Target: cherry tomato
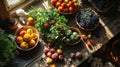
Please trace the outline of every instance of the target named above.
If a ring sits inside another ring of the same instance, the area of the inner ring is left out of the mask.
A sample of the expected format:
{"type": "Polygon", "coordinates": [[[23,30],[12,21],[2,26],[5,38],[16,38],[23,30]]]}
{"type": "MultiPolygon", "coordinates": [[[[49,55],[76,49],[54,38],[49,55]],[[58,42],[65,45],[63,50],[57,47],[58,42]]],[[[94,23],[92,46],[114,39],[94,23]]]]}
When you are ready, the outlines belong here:
{"type": "Polygon", "coordinates": [[[70,7],[70,5],[71,4],[67,3],[67,7],[70,7]]]}
{"type": "Polygon", "coordinates": [[[45,23],[44,26],[45,28],[49,28],[49,24],[47,23],[45,23]]]}
{"type": "Polygon", "coordinates": [[[63,12],[63,7],[61,5],[59,8],[58,6],[58,11],[61,12],[63,12]]]}
{"type": "Polygon", "coordinates": [[[65,7],[66,9],[67,5],[66,3],[62,3],[61,5],[64,9],[65,7]]]}
{"type": "Polygon", "coordinates": [[[67,12],[70,10],[68,8],[63,8],[65,9],[62,11],[67,12]]]}
{"type": "Polygon", "coordinates": [[[89,40],[87,43],[88,46],[92,46],[91,42],[89,40]]]}
{"type": "Polygon", "coordinates": [[[59,0],[59,2],[63,3],[65,1],[63,0],[59,0]]]}
{"type": "Polygon", "coordinates": [[[83,38],[81,39],[86,39],[87,37],[87,36],[83,34],[81,37],[83,38]]]}
{"type": "Polygon", "coordinates": [[[69,11],[72,12],[74,12],[74,8],[73,7],[69,7],[69,11]]]}
{"type": "Polygon", "coordinates": [[[51,0],[51,2],[54,6],[57,2],[57,0],[51,0]]]}
{"type": "Polygon", "coordinates": [[[61,3],[59,2],[57,2],[56,5],[57,8],[61,6],[61,3]]]}
{"type": "Polygon", "coordinates": [[[74,6],[74,2],[70,1],[68,2],[70,7],[73,7],[74,6]]]}

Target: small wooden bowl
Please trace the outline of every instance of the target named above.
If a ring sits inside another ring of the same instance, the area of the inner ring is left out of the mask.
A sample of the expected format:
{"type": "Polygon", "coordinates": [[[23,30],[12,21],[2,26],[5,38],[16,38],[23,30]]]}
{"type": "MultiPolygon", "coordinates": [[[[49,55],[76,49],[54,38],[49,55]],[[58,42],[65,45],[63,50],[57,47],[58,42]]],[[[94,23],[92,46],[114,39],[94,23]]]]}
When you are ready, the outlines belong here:
{"type": "MultiPolygon", "coordinates": [[[[77,26],[81,29],[85,31],[92,31],[96,29],[99,25],[99,20],[98,22],[95,26],[95,27],[88,29],[81,26],[81,25],[77,20],[77,18],[79,14],[79,11],[76,15],[75,19],[77,26]]],[[[94,11],[92,12],[96,14],[96,12],[94,11]]]]}
{"type": "Polygon", "coordinates": [[[19,35],[19,34],[21,30],[23,30],[32,29],[34,33],[38,34],[37,35],[37,39],[35,39],[36,43],[34,46],[27,48],[29,49],[24,49],[19,46],[20,44],[19,45],[16,41],[17,47],[18,49],[22,51],[29,51],[35,49],[35,48],[38,44],[39,40],[39,33],[34,27],[30,26],[26,26],[28,25],[24,26],[18,29],[17,30],[15,33],[16,37],[21,35],[19,35]]]}
{"type": "Polygon", "coordinates": [[[116,4],[110,4],[112,5],[101,10],[96,7],[94,3],[93,6],[95,8],[96,12],[105,13],[106,13],[116,4]]]}
{"type": "Polygon", "coordinates": [[[65,43],[69,45],[74,45],[78,44],[81,40],[81,35],[82,35],[79,29],[74,27],[69,27],[69,29],[73,31],[78,33],[80,37],[79,40],[78,40],[75,42],[71,43],[67,42],[64,40],[65,43]]]}

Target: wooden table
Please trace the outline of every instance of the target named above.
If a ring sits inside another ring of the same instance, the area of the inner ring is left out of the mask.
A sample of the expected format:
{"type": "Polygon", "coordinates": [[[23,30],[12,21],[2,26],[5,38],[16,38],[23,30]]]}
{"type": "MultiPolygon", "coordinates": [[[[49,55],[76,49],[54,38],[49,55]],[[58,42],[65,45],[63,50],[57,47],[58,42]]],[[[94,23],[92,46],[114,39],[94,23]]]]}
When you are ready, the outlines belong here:
{"type": "MultiPolygon", "coordinates": [[[[83,53],[83,58],[79,60],[77,59],[72,59],[73,62],[72,63],[69,67],[76,67],[88,58],[95,52],[99,49],[104,45],[110,41],[108,40],[110,40],[117,35],[120,31],[119,28],[120,30],[120,15],[119,13],[115,13],[117,14],[114,14],[114,16],[105,16],[101,15],[100,18],[100,24],[98,28],[94,31],[93,32],[94,36],[93,34],[93,38],[95,41],[96,45],[94,47],[94,51],[90,53],[86,48],[84,45],[86,45],[82,42],[81,42],[78,44],[74,46],[69,46],[63,49],[63,54],[67,60],[70,56],[70,53],[78,52],[79,51],[83,53]]],[[[36,50],[35,51],[36,53],[33,52],[33,56],[32,54],[31,57],[27,58],[23,58],[23,56],[26,54],[22,53],[23,54],[22,57],[20,57],[16,55],[16,56],[13,61],[14,63],[13,62],[13,67],[41,67],[39,66],[41,63],[45,63],[41,61],[41,57],[43,53],[42,51],[44,47],[44,46],[42,45],[46,43],[41,39],[39,44],[40,44],[36,50]]],[[[72,18],[73,19],[69,20],[67,24],[70,26],[73,26],[78,28],[78,27],[75,23],[75,15],[74,15],[69,18],[68,19],[72,18]]],[[[65,67],[66,63],[67,62],[57,62],[57,64],[58,66],[56,67],[65,67]]],[[[79,30],[83,33],[81,34],[85,34],[88,32],[82,31],[81,29],[79,30]]],[[[36,5],[39,7],[45,7],[41,4],[43,3],[39,3],[42,5],[36,5]]],[[[46,66],[41,66],[44,67],[46,66]]],[[[30,52],[29,54],[31,54],[30,52]]]]}

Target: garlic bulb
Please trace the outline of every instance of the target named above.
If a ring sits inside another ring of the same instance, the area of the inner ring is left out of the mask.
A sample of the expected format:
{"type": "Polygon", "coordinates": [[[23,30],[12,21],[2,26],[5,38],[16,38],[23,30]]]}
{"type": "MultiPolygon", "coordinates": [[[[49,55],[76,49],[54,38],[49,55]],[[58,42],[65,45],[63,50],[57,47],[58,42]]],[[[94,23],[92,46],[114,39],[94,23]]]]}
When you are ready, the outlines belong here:
{"type": "Polygon", "coordinates": [[[17,17],[18,16],[19,16],[19,20],[24,24],[26,24],[26,20],[28,13],[26,12],[22,9],[20,9],[16,10],[17,17]]]}
{"type": "Polygon", "coordinates": [[[19,16],[25,16],[29,14],[22,9],[18,9],[17,11],[16,9],[16,14],[19,16]]]}

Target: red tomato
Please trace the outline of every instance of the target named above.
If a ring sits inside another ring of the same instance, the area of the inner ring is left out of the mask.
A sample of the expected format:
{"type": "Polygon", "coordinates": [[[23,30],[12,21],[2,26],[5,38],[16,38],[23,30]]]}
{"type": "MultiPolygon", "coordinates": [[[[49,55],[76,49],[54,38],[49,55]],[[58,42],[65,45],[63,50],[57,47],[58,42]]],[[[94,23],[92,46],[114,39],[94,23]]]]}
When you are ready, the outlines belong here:
{"type": "Polygon", "coordinates": [[[54,6],[56,4],[58,0],[51,0],[51,2],[54,6]]]}
{"type": "Polygon", "coordinates": [[[65,7],[66,9],[67,5],[66,3],[62,3],[61,5],[64,9],[65,7]]]}
{"type": "Polygon", "coordinates": [[[63,12],[63,7],[61,5],[59,8],[58,6],[58,11],[61,12],[63,12]]]}
{"type": "Polygon", "coordinates": [[[61,6],[61,3],[59,2],[57,2],[56,5],[57,8],[61,6]]]}
{"type": "Polygon", "coordinates": [[[81,39],[86,39],[87,37],[87,36],[83,34],[81,37],[83,38],[81,39]]]}
{"type": "Polygon", "coordinates": [[[73,7],[74,6],[74,2],[70,1],[68,2],[70,7],[73,7]]]}
{"type": "Polygon", "coordinates": [[[59,0],[59,2],[63,3],[65,1],[63,0],[59,0]]]}
{"type": "Polygon", "coordinates": [[[67,7],[70,7],[70,5],[71,4],[67,3],[67,7]]]}
{"type": "Polygon", "coordinates": [[[87,43],[88,46],[92,46],[91,42],[89,40],[87,43]]]}
{"type": "Polygon", "coordinates": [[[70,10],[68,8],[63,8],[65,9],[62,11],[67,12],[70,10]]]}
{"type": "Polygon", "coordinates": [[[47,23],[45,23],[44,26],[45,28],[49,28],[49,24],[47,23]]]}
{"type": "Polygon", "coordinates": [[[70,12],[74,12],[75,9],[73,7],[69,7],[69,10],[70,12]]]}

